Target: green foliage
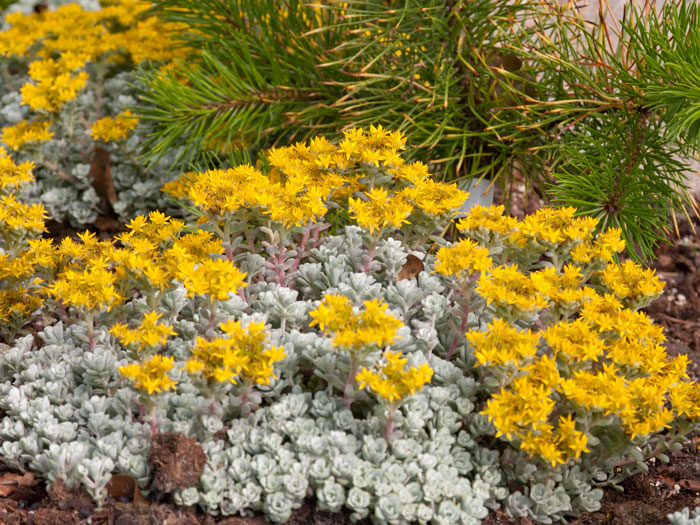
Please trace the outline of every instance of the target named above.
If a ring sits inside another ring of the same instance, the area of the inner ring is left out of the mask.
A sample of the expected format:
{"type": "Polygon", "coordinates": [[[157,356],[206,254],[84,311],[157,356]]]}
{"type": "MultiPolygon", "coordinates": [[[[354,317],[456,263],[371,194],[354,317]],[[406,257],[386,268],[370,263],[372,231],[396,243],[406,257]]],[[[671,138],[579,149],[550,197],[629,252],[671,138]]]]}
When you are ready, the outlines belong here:
{"type": "Polygon", "coordinates": [[[636,54],[641,74],[629,80],[644,92],[645,107],[659,110],[670,139],[681,138],[688,149],[697,151],[700,140],[700,26],[698,20],[700,9],[696,3],[683,0],[681,2],[666,4],[659,14],[652,10],[648,17],[638,17],[624,28],[630,33],[630,42],[632,49],[636,54]]]}
{"type": "Polygon", "coordinates": [[[142,72],[146,85],[140,117],[151,123],[153,131],[143,150],[153,159],[185,141],[176,166],[212,164],[233,149],[249,150],[254,156],[262,149],[323,133],[333,139],[349,129],[375,124],[405,132],[411,148],[410,159],[427,161],[437,176],[449,180],[489,177],[500,182],[507,203],[515,180],[522,178],[547,202],[580,207],[582,213],[598,217],[602,226],[620,225],[633,258],[649,258],[675,212],[685,213],[693,199],[685,190],[684,165],[675,158],[697,140],[700,130],[696,75],[698,36],[695,5],[667,5],[661,13],[630,12],[619,22],[591,25],[576,8],[526,0],[505,3],[492,0],[408,0],[400,3],[375,0],[331,0],[315,4],[299,0],[225,1],[156,0],[154,10],[170,21],[182,22],[192,29],[181,33],[182,43],[194,49],[189,59],[168,73],[142,72]]]}

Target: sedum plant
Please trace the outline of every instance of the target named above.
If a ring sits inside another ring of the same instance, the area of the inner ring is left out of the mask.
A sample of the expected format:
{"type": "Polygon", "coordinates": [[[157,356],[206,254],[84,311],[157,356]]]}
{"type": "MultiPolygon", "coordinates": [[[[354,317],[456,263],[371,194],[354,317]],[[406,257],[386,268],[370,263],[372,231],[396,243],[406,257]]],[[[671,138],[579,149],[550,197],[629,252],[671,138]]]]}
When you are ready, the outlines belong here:
{"type": "MultiPolygon", "coordinates": [[[[268,151],[266,167],[240,166],[185,174],[165,187],[193,213],[185,222],[155,211],[130,221],[127,232],[110,241],[87,234],[47,246],[44,279],[31,281],[43,303],[44,328],[37,333],[7,339],[11,347],[0,355],[0,457],[16,468],[33,471],[51,483],[61,477],[69,486],[82,484],[101,505],[112,473],[130,474],[144,491],[153,491],[147,456],[150,441],[157,432],[179,432],[199,441],[208,460],[196,487],[175,489],[171,497],[180,505],[197,505],[213,515],[264,513],[271,520],[284,523],[310,494],[327,511],[350,510],[355,521],[370,516],[378,523],[479,524],[492,508],[545,524],[599,508],[603,488],[647,467],[644,461],[678,449],[688,432],[698,429],[700,387],[686,378],[687,357],[668,358],[662,346],[663,332],[638,310],[662,292],[658,278],[634,262],[617,263],[615,256],[624,246],[617,228],[597,235],[595,219],[575,216],[573,208],[544,208],[521,221],[504,215],[502,207],[476,208],[461,218],[454,214],[465,197],[451,184],[433,180],[424,164],[402,159],[403,134],[376,127],[348,132],[339,143],[322,138],[268,151]],[[325,219],[343,213],[351,224],[331,234],[325,219]],[[453,220],[460,237],[450,243],[438,234],[453,220]]],[[[0,258],[0,270],[13,266],[15,258],[0,258]]],[[[6,164],[24,179],[28,168],[6,164]]]]}
{"type": "Polygon", "coordinates": [[[408,158],[429,163],[431,171],[444,180],[491,178],[503,186],[507,205],[516,180],[523,179],[547,203],[577,207],[578,213],[598,219],[598,229],[619,228],[632,257],[649,259],[676,213],[687,213],[696,205],[686,186],[687,164],[680,159],[694,155],[697,144],[697,123],[694,50],[697,45],[697,4],[690,2],[665,3],[662,8],[626,9],[623,20],[612,20],[607,0],[597,2],[600,21],[592,24],[574,2],[413,0],[395,5],[378,0],[331,0],[313,3],[300,0],[226,1],[156,0],[154,12],[165,20],[187,25],[178,35],[179,43],[196,50],[166,75],[145,71],[141,118],[154,125],[145,148],[152,159],[178,148],[179,166],[225,160],[232,151],[245,150],[257,155],[269,147],[310,138],[321,131],[338,139],[352,128],[379,124],[403,131],[412,147],[408,158]]]}
{"type": "Polygon", "coordinates": [[[35,163],[35,182],[30,193],[32,200],[42,203],[52,219],[69,222],[77,227],[93,224],[100,213],[115,212],[124,220],[158,207],[166,209],[167,205],[158,188],[167,180],[164,168],[167,163],[147,169],[137,157],[137,147],[146,131],[129,108],[136,104],[137,96],[132,70],[139,64],[164,65],[180,53],[172,48],[170,34],[174,27],[144,13],[150,3],[131,0],[108,2],[99,10],[99,3],[52,5],[48,9],[6,12],[0,31],[0,72],[4,81],[0,84],[0,141],[18,162],[31,161],[35,163]]]}

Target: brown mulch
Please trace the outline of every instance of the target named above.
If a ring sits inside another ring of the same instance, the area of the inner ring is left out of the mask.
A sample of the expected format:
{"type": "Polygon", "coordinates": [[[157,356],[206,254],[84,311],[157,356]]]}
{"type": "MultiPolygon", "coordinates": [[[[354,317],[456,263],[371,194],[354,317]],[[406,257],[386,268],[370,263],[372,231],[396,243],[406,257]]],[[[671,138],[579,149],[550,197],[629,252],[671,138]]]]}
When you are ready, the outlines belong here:
{"type": "MultiPolygon", "coordinates": [[[[159,501],[149,501],[141,496],[137,488],[115,489],[100,512],[96,512],[94,502],[83,490],[69,490],[58,481],[47,494],[43,482],[33,482],[30,476],[22,477],[0,463],[0,524],[15,525],[161,525],[261,525],[267,522],[259,517],[211,517],[192,508],[176,507],[166,495],[159,501]],[[13,484],[10,493],[4,497],[8,484],[13,484]]],[[[693,508],[700,505],[700,454],[697,437],[692,437],[680,451],[669,454],[669,464],[650,463],[648,472],[631,477],[623,483],[624,492],[606,488],[600,511],[586,514],[570,523],[577,525],[656,525],[668,523],[666,516],[685,507],[693,508]]],[[[688,371],[692,379],[700,380],[700,251],[700,246],[689,223],[680,222],[680,239],[657,248],[655,261],[650,265],[666,283],[665,293],[645,310],[655,321],[664,327],[669,355],[688,354],[691,362],[688,371]]],[[[196,471],[201,459],[190,443],[166,436],[157,453],[151,453],[149,458],[167,493],[178,484],[185,486],[191,482],[179,456],[186,454],[191,458],[192,468],[196,471]]],[[[350,525],[349,512],[333,513],[318,511],[311,498],[296,510],[288,523],[292,525],[350,525]]],[[[102,238],[111,238],[125,229],[112,217],[101,217],[90,230],[102,238]]],[[[509,518],[500,511],[491,513],[483,522],[488,525],[533,525],[531,520],[509,518]]],[[[47,237],[58,238],[76,235],[76,230],[58,223],[50,223],[47,237]]],[[[520,216],[532,212],[538,206],[530,202],[511,211],[520,216]]],[[[694,219],[694,225],[700,229],[700,220],[694,219]]],[[[368,525],[371,521],[363,520],[360,525],[368,525]]],[[[129,480],[121,480],[129,487],[129,480]]]]}

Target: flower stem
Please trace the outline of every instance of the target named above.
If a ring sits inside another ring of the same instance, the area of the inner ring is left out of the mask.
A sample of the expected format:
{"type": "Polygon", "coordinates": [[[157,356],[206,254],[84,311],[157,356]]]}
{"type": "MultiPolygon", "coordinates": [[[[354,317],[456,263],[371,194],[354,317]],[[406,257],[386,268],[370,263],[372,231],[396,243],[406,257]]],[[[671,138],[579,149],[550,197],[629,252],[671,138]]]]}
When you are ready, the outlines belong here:
{"type": "Polygon", "coordinates": [[[343,388],[343,394],[346,408],[350,409],[352,404],[354,401],[354,396],[349,393],[352,389],[354,395],[354,391],[353,387],[355,382],[355,378],[357,374],[357,364],[355,359],[352,353],[350,355],[351,362],[350,369],[343,388]]]}
{"type": "Polygon", "coordinates": [[[456,349],[460,336],[462,336],[467,324],[469,310],[470,312],[468,303],[465,303],[462,308],[462,319],[460,324],[459,331],[455,336],[450,346],[446,359],[449,362],[452,358],[456,349]]]}

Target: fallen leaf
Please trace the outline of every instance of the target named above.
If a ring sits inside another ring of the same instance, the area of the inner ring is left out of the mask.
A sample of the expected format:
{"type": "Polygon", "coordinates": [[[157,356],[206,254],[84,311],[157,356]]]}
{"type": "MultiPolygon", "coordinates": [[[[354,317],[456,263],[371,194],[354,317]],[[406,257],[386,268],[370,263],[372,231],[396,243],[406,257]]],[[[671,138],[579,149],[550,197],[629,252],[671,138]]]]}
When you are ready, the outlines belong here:
{"type": "Polygon", "coordinates": [[[131,476],[126,474],[117,474],[112,476],[106,487],[107,492],[111,497],[116,499],[124,497],[131,498],[135,506],[147,506],[151,503],[141,494],[135,479],[131,476]]]}
{"type": "Polygon", "coordinates": [[[22,475],[14,473],[7,473],[0,477],[0,497],[7,497],[19,487],[22,486],[34,486],[38,483],[35,479],[33,473],[29,472],[22,475]]]}
{"type": "Polygon", "coordinates": [[[700,480],[688,479],[678,480],[677,484],[682,488],[692,491],[700,491],[700,480]]]}
{"type": "Polygon", "coordinates": [[[117,194],[112,180],[110,167],[109,152],[101,147],[95,147],[93,156],[91,162],[89,173],[89,177],[96,192],[104,202],[104,204],[108,204],[110,208],[117,200],[117,194]]]}
{"type": "Polygon", "coordinates": [[[417,257],[415,255],[409,254],[406,259],[405,263],[398,275],[397,282],[405,279],[411,279],[417,277],[420,272],[424,270],[424,265],[422,261],[417,257]]]}

